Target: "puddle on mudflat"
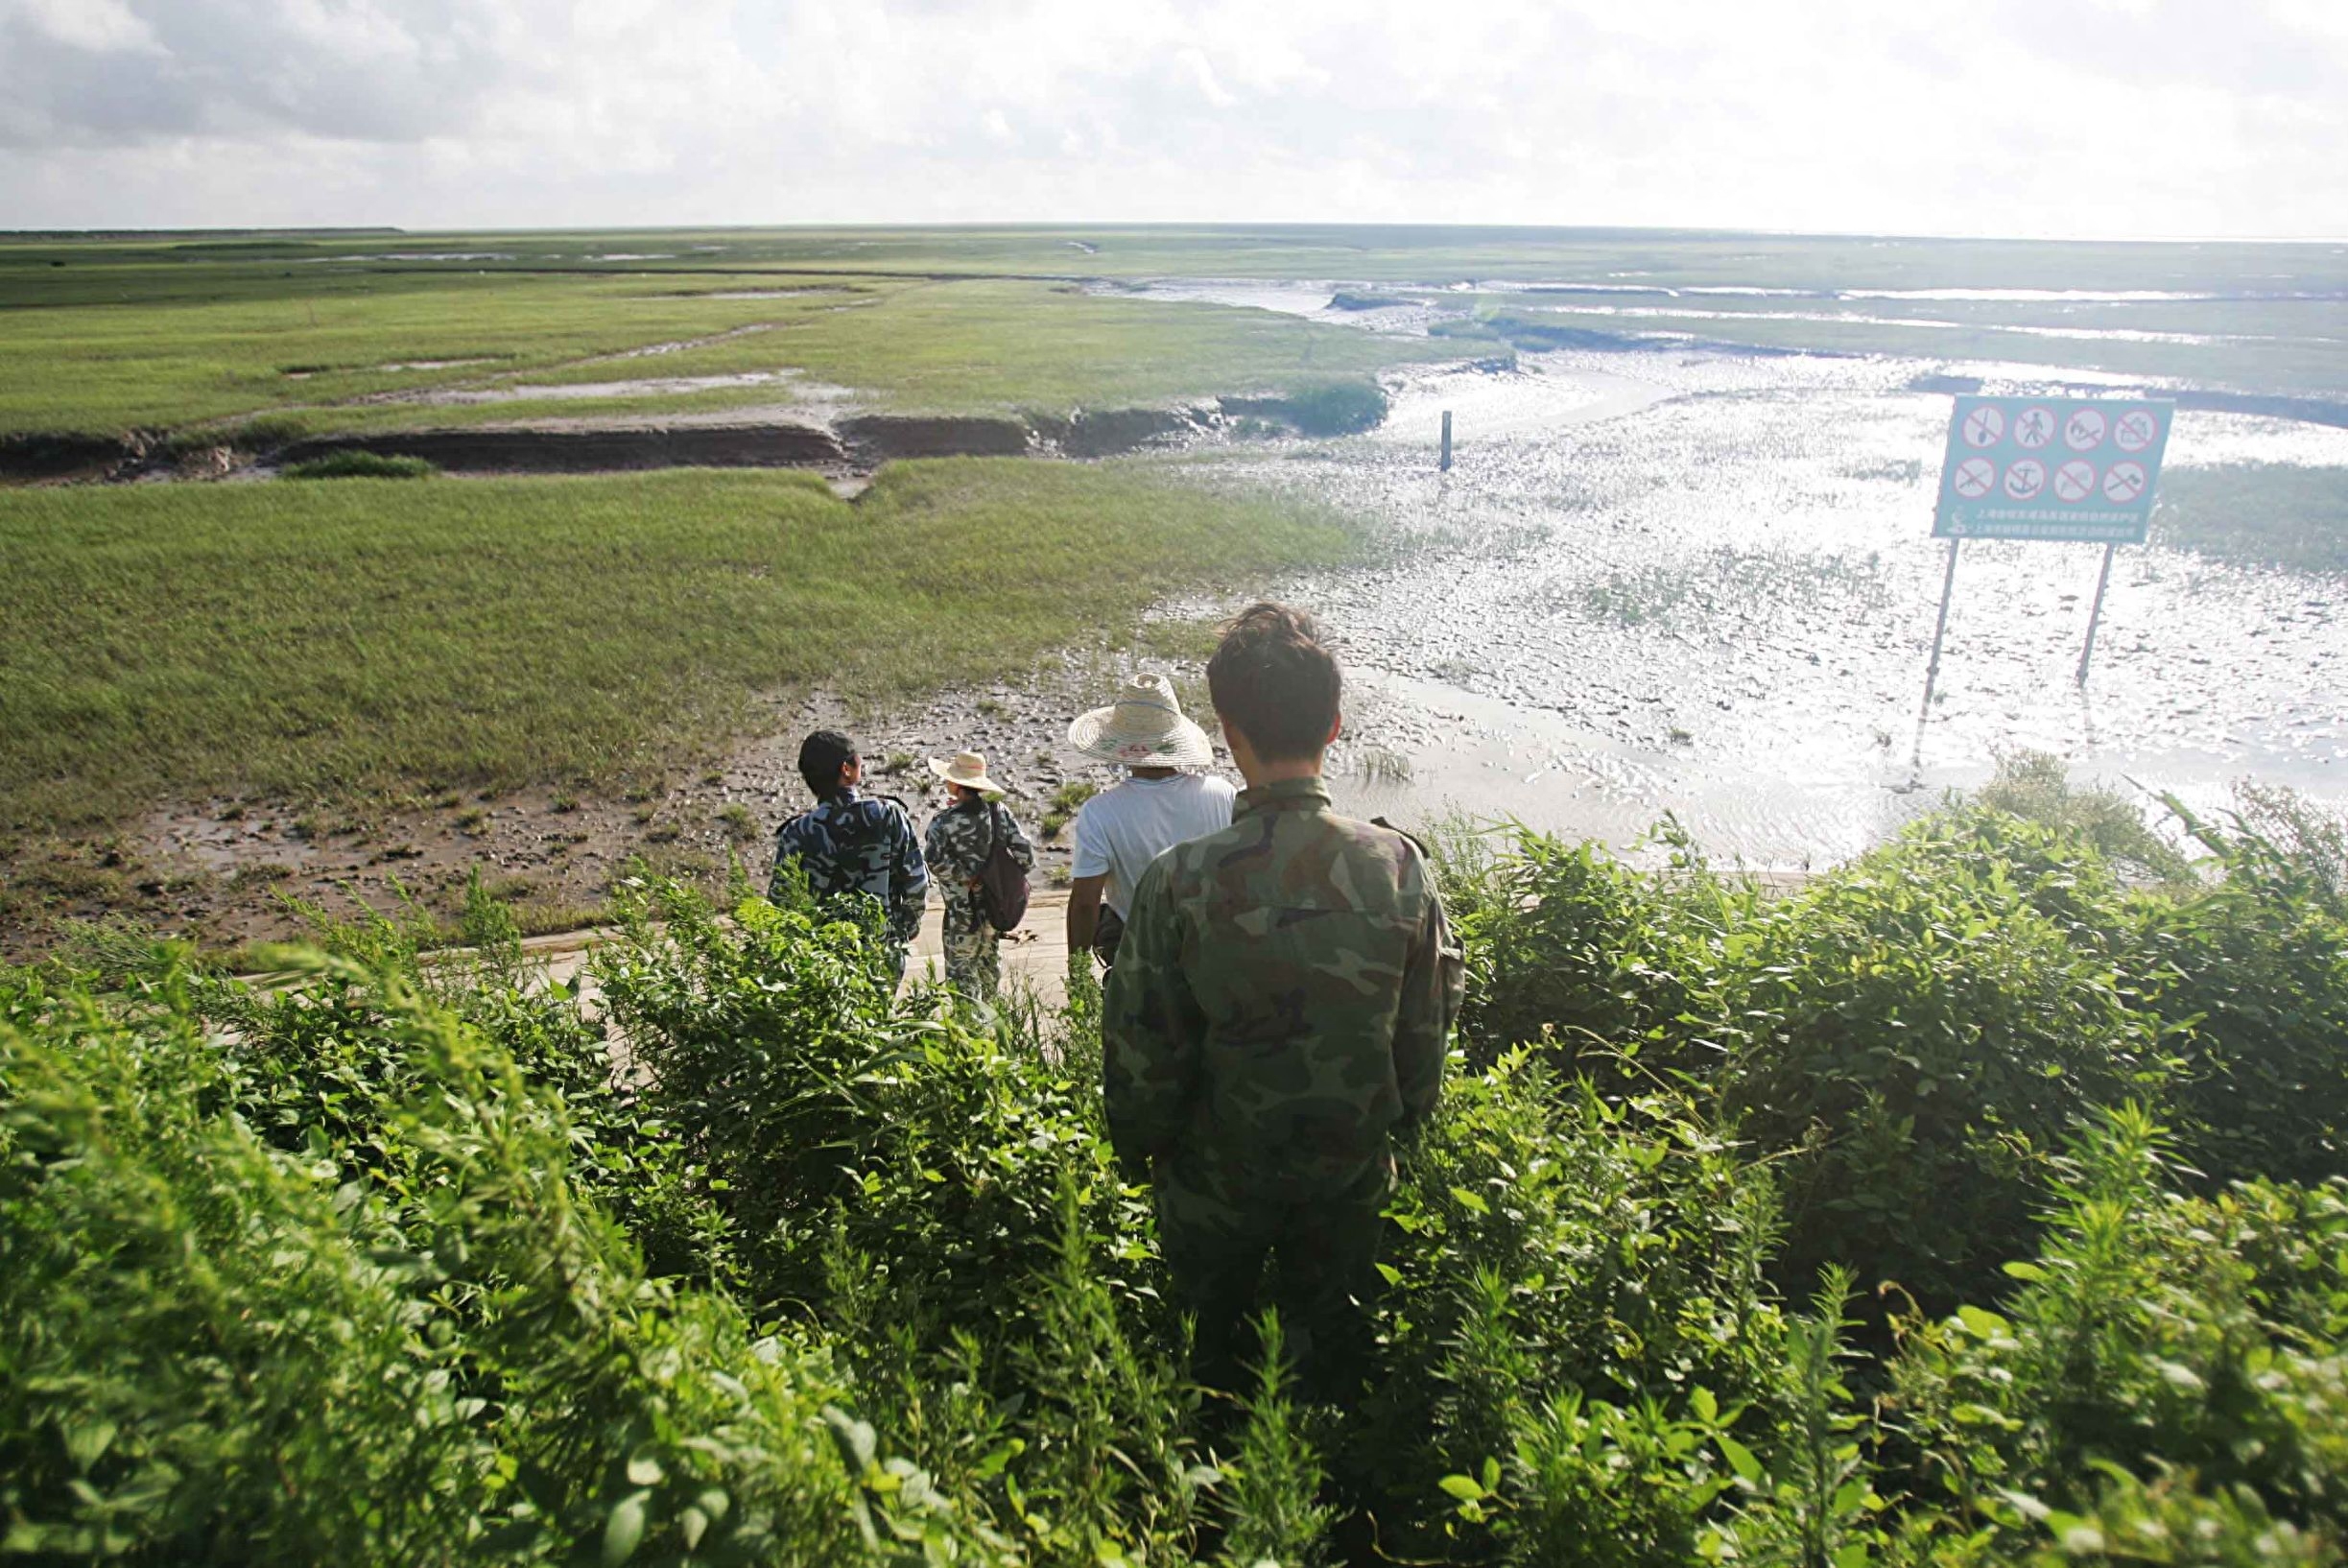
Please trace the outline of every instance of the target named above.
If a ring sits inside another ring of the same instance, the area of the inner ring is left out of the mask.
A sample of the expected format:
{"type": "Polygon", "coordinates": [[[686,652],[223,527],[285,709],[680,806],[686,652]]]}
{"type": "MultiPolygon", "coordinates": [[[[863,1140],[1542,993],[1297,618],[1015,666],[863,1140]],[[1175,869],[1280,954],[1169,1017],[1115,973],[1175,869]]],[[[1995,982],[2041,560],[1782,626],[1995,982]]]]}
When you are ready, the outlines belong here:
{"type": "MultiPolygon", "coordinates": [[[[2286,783],[2348,807],[2347,582],[2227,566],[2160,548],[2125,546],[2117,555],[2087,690],[2074,680],[2101,551],[2088,544],[1967,543],[1959,563],[1936,700],[1920,729],[1922,690],[1947,549],[1929,535],[1950,398],[1908,390],[1923,371],[1982,375],[1993,390],[2045,380],[2045,369],[1916,361],[1660,351],[1525,354],[1520,373],[1424,372],[1402,385],[1388,426],[1365,438],[1211,460],[1209,471],[1381,519],[1416,546],[1394,567],[1290,582],[1281,590],[1325,616],[1355,673],[1353,754],[1392,752],[1409,766],[1357,770],[1340,787],[1351,806],[1423,824],[1455,810],[1629,845],[1668,810],[1713,854],[1761,867],[1819,867],[1858,851],[1950,789],[1985,780],[1999,752],[2034,748],[2069,758],[2075,775],[2221,808],[2239,778],[2286,783]],[[1435,435],[1443,408],[1454,411],[1455,469],[1435,472],[1435,435]]],[[[2180,466],[2249,461],[2348,465],[2348,432],[2279,419],[2189,411],[2177,415],[2167,461],[2180,466]]]]}
{"type": "Polygon", "coordinates": [[[1431,302],[1423,286],[1398,286],[1393,292],[1378,286],[1301,280],[1168,278],[1138,284],[1118,282],[1090,285],[1087,292],[1105,296],[1258,309],[1329,321],[1373,331],[1423,335],[1435,317],[1463,315],[1466,301],[1457,299],[1438,307],[1431,302]],[[1397,302],[1366,308],[1343,308],[1337,303],[1340,291],[1397,302]]]}
{"type": "Polygon", "coordinates": [[[849,390],[803,382],[796,370],[783,369],[697,376],[651,377],[608,381],[551,384],[517,384],[488,388],[436,389],[382,396],[374,401],[412,403],[432,406],[471,406],[528,401],[539,402],[680,394],[721,390],[788,385],[807,393],[812,401],[847,403],[854,395],[849,390]]]}

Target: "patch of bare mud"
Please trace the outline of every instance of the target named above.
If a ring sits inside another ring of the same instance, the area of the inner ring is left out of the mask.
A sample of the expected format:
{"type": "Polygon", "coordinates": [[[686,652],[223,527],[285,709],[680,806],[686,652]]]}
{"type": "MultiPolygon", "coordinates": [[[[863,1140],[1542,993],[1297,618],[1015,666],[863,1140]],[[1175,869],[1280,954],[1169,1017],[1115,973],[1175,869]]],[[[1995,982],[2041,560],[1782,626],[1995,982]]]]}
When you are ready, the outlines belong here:
{"type": "MultiPolygon", "coordinates": [[[[435,407],[466,407],[517,402],[562,402],[639,396],[677,395],[743,388],[789,385],[800,379],[797,370],[780,369],[698,376],[650,377],[596,382],[534,384],[521,383],[484,388],[439,388],[379,394],[362,401],[435,407]]],[[[844,388],[812,387],[820,394],[835,394],[842,402],[853,396],[844,388]]]]}
{"type": "Polygon", "coordinates": [[[494,364],[498,362],[493,356],[451,359],[426,359],[350,368],[301,366],[284,368],[279,373],[287,380],[301,381],[331,373],[371,373],[435,371],[494,364]]]}
{"type": "MultiPolygon", "coordinates": [[[[1038,888],[1065,885],[1072,844],[1067,827],[1043,835],[1055,792],[1068,784],[1114,785],[1123,773],[1076,754],[1064,742],[1071,718],[1112,698],[1125,659],[1078,654],[1052,663],[1029,680],[972,687],[887,712],[862,710],[827,694],[766,699],[750,737],[702,766],[681,767],[646,789],[595,793],[545,786],[491,796],[459,791],[394,809],[330,811],[282,802],[214,799],[156,812],[128,829],[112,854],[135,870],[135,887],[115,878],[110,894],[64,900],[51,913],[90,919],[113,912],[218,948],[299,936],[301,921],[285,904],[292,897],[346,916],[362,906],[390,911],[408,897],[445,918],[456,915],[474,873],[534,929],[558,929],[594,920],[619,879],[645,869],[722,888],[729,861],[739,861],[763,887],[777,827],[810,803],[795,767],[799,741],[814,727],[844,728],[861,745],[872,792],[902,799],[920,827],[945,803],[925,759],[967,748],[986,753],[991,775],[1009,787],[1008,803],[1038,845],[1038,888]]],[[[1147,663],[1197,686],[1196,668],[1152,659],[1147,663]]]]}
{"type": "Polygon", "coordinates": [[[273,455],[273,466],[351,451],[421,459],[456,473],[579,473],[643,470],[686,466],[798,467],[842,471],[851,465],[850,453],[830,431],[814,423],[581,424],[569,428],[486,426],[329,437],[296,442],[273,455]]]}
{"type": "Polygon", "coordinates": [[[700,337],[670,341],[640,346],[605,355],[591,356],[573,363],[584,365],[656,357],[710,346],[773,330],[773,323],[757,322],[700,337]]]}
{"type": "Polygon", "coordinates": [[[836,293],[841,291],[824,288],[809,287],[753,290],[684,291],[659,297],[676,298],[736,301],[781,299],[836,293]]]}

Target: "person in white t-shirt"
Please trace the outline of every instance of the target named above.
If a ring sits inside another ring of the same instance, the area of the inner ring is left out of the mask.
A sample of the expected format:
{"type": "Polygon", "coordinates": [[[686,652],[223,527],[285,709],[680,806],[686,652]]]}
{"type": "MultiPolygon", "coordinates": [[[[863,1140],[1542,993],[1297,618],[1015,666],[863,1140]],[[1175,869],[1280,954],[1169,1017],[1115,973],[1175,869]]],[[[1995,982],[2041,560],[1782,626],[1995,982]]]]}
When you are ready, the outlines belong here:
{"type": "Polygon", "coordinates": [[[1128,779],[1086,801],[1076,821],[1073,879],[1066,918],[1067,943],[1071,954],[1090,950],[1105,963],[1112,962],[1133,891],[1152,859],[1176,844],[1221,830],[1230,823],[1236,790],[1222,779],[1182,770],[1211,766],[1213,746],[1200,726],[1184,716],[1171,684],[1162,675],[1139,675],[1127,681],[1115,704],[1080,715],[1070,726],[1069,741],[1082,754],[1127,768],[1128,779]]]}

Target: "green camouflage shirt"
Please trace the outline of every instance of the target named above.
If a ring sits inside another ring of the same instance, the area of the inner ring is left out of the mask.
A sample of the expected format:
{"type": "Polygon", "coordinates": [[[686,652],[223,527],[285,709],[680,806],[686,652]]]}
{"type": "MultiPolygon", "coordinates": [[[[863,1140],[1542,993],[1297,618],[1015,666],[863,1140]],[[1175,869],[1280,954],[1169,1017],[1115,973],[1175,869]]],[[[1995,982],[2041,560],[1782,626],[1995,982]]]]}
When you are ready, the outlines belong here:
{"type": "Polygon", "coordinates": [[[1418,847],[1402,833],[1335,815],[1321,781],[1305,778],[1243,792],[1229,828],[1169,849],[1142,876],[1103,1001],[1104,1095],[1111,1138],[1125,1160],[1171,1154],[1239,1170],[1302,1197],[1340,1184],[1387,1153],[1389,1132],[1411,1132],[1437,1103],[1448,1032],[1459,1007],[1462,970],[1431,873],[1418,847]]]}

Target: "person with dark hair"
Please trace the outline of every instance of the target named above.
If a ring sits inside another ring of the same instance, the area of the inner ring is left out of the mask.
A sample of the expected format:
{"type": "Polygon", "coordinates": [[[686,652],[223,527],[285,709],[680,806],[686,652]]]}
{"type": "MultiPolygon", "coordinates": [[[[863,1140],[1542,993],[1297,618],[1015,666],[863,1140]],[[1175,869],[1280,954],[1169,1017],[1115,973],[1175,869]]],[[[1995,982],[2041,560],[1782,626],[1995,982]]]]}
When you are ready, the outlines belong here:
{"type": "Polygon", "coordinates": [[[1229,827],[1165,851],[1142,875],[1103,1005],[1104,1092],[1109,1133],[1123,1167],[1154,1186],[1161,1246],[1180,1301],[1196,1318],[1195,1372],[1208,1386],[1236,1390],[1249,1348],[1242,1342],[1269,1262],[1275,1271],[1270,1294],[1308,1394],[1341,1397],[1366,1367],[1382,1212],[1394,1186],[1393,1141],[1412,1137],[1436,1106],[1449,1032],[1460,1003],[1461,962],[1423,851],[1401,832],[1335,815],[1320,775],[1325,749],[1340,730],[1341,676],[1311,615],[1278,605],[1258,603],[1229,623],[1208,666],[1210,693],[1245,788],[1229,827]]]}
{"type": "Polygon", "coordinates": [[[907,946],[919,932],[929,884],[922,850],[903,803],[862,794],[862,762],[853,741],[838,731],[818,730],[806,737],[799,751],[797,770],[817,802],[814,808],[784,822],[778,832],[770,896],[780,899],[789,870],[795,866],[819,907],[861,895],[876,900],[882,908],[884,939],[891,946],[894,974],[902,980],[907,946]]]}

